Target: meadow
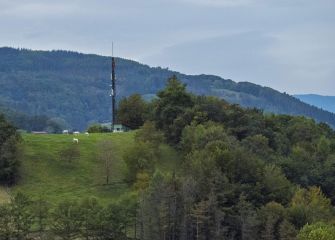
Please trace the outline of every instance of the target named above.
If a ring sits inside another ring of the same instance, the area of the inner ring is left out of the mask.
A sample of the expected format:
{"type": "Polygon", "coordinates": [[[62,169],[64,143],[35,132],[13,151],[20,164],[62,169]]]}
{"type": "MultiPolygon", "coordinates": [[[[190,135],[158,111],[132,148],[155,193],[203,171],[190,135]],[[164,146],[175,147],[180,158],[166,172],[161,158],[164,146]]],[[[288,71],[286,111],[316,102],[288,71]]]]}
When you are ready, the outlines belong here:
{"type": "MultiPolygon", "coordinates": [[[[115,133],[111,134],[105,133],[90,134],[89,136],[82,134],[75,136],[71,135],[51,134],[43,135],[23,134],[23,147],[20,170],[20,178],[16,186],[10,189],[10,195],[19,191],[28,195],[34,199],[43,198],[53,203],[56,203],[64,199],[80,199],[93,196],[99,199],[102,203],[106,203],[111,200],[115,199],[129,191],[128,185],[123,182],[123,178],[126,168],[122,158],[123,153],[134,143],[134,132],[128,132],[126,133],[115,133]],[[99,157],[98,148],[98,143],[104,140],[111,140],[113,152],[110,173],[110,184],[105,185],[105,162],[99,157]],[[60,156],[61,151],[73,144],[73,136],[79,139],[78,146],[80,150],[80,157],[71,162],[64,161],[60,156]]],[[[0,196],[3,200],[7,199],[2,190],[0,196]]]]}
{"type": "MultiPolygon", "coordinates": [[[[88,197],[95,197],[103,204],[116,200],[133,190],[124,180],[127,169],[123,159],[123,153],[133,146],[135,131],[121,133],[97,133],[87,136],[83,134],[78,135],[54,134],[37,135],[35,134],[23,134],[21,164],[19,172],[19,178],[17,184],[10,188],[0,187],[0,202],[7,202],[16,192],[21,192],[27,195],[33,199],[44,199],[51,203],[56,204],[64,199],[79,200],[88,197]],[[112,158],[110,166],[110,179],[109,184],[106,184],[106,174],[105,161],[100,158],[99,151],[99,143],[109,139],[112,144],[112,158]],[[78,145],[80,153],[79,158],[69,162],[61,157],[61,151],[75,144],[73,140],[74,137],[79,139],[78,145]]],[[[178,154],[170,147],[164,144],[160,146],[162,155],[160,161],[156,166],[163,171],[171,171],[175,169],[178,158],[178,154]]]]}

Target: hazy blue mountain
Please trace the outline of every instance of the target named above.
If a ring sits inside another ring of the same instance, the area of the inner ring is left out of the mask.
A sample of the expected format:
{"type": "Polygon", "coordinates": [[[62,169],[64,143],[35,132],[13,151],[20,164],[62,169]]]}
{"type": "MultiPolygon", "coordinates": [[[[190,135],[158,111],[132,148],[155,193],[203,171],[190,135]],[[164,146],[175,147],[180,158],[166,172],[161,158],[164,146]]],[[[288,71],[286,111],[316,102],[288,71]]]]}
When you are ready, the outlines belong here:
{"type": "MultiPolygon", "coordinates": [[[[109,57],[65,51],[33,51],[24,49],[0,48],[0,103],[14,110],[31,115],[45,115],[60,121],[65,120],[68,125],[78,129],[85,129],[90,122],[100,122],[109,121],[111,113],[109,92],[111,65],[111,61],[109,57]]],[[[174,74],[187,85],[189,90],[196,94],[211,95],[223,98],[229,102],[239,104],[246,107],[256,107],[269,112],[308,116],[320,121],[328,123],[335,127],[335,115],[328,112],[302,102],[294,97],[269,88],[246,82],[237,83],[231,80],[211,75],[187,75],[158,67],[154,68],[129,60],[116,58],[117,89],[118,99],[134,93],[139,93],[149,98],[165,86],[166,80],[174,74]]]]}
{"type": "Polygon", "coordinates": [[[335,113],[335,96],[325,96],[314,94],[301,94],[299,95],[294,95],[294,96],[302,101],[311,105],[313,105],[322,109],[335,113]]]}

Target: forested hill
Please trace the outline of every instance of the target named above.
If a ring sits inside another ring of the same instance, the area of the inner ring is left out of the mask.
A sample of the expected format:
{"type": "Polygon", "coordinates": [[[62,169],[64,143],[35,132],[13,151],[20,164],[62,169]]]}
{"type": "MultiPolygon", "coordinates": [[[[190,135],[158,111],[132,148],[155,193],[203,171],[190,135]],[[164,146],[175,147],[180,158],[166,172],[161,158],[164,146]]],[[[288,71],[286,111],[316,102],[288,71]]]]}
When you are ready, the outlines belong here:
{"type": "Polygon", "coordinates": [[[299,95],[294,95],[294,96],[302,101],[307,103],[318,107],[327,111],[329,111],[335,113],[335,96],[325,96],[313,94],[303,94],[299,95]]]}
{"type": "MultiPolygon", "coordinates": [[[[13,109],[31,115],[44,115],[63,119],[74,128],[83,129],[91,122],[98,122],[109,121],[111,113],[109,91],[111,64],[111,59],[108,57],[64,51],[41,51],[21,50],[10,48],[0,48],[0,103],[13,109]]],[[[237,103],[247,107],[257,107],[269,112],[297,115],[304,115],[329,124],[335,127],[335,115],[304,103],[290,95],[281,93],[270,88],[264,87],[247,82],[238,83],[215,76],[209,75],[200,75],[194,76],[182,74],[158,67],[154,68],[129,60],[117,58],[117,89],[119,98],[135,93],[139,93],[150,98],[159,90],[164,87],[167,79],[174,74],[182,81],[187,84],[189,90],[196,94],[213,95],[224,99],[231,103],[237,103]]]]}

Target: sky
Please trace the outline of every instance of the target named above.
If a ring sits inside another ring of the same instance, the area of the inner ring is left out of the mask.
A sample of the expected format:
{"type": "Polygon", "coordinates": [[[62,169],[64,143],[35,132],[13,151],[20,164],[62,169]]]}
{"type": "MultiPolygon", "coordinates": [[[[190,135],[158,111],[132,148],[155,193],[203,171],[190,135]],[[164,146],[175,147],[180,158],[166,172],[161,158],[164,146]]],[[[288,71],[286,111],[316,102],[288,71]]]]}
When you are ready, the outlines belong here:
{"type": "Polygon", "coordinates": [[[153,66],[159,66],[189,74],[212,74],[236,81],[248,81],[292,94],[313,93],[325,95],[335,95],[335,0],[118,0],[0,0],[0,46],[46,50],[62,49],[104,55],[112,55],[112,42],[114,42],[114,54],[119,57],[135,60],[153,66]]]}

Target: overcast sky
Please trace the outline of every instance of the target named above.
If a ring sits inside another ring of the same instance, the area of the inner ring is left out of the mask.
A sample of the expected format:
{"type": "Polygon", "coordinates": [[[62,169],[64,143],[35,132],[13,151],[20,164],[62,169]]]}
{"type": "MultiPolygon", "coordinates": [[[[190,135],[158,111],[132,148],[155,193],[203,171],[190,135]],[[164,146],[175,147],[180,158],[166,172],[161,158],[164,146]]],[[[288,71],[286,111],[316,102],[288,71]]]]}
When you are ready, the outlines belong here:
{"type": "Polygon", "coordinates": [[[0,0],[0,46],[8,46],[47,50],[61,49],[106,55],[111,55],[111,41],[115,43],[114,55],[139,61],[152,66],[161,66],[189,74],[214,74],[237,81],[248,81],[267,86],[293,94],[298,93],[316,93],[326,95],[335,95],[335,0],[118,0],[0,0]]]}

